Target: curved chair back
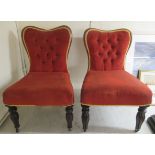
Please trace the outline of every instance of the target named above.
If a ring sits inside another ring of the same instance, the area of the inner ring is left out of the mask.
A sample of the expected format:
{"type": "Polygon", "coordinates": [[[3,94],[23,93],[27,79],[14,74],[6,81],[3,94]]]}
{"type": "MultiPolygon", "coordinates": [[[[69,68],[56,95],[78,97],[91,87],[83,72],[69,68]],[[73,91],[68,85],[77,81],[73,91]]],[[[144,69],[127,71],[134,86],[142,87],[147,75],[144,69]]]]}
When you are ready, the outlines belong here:
{"type": "Polygon", "coordinates": [[[106,31],[97,29],[89,28],[91,29],[87,29],[84,34],[84,42],[87,50],[89,62],[88,70],[97,70],[101,71],[110,70],[124,70],[124,65],[125,57],[130,46],[131,40],[131,33],[129,30],[125,29],[121,29],[110,31],[106,31]]]}
{"type": "Polygon", "coordinates": [[[30,72],[67,72],[67,65],[66,63],[67,57],[71,43],[71,31],[69,27],[65,26],[61,26],[53,29],[47,30],[31,26],[30,26],[23,28],[22,35],[22,39],[30,60],[30,72]]]}

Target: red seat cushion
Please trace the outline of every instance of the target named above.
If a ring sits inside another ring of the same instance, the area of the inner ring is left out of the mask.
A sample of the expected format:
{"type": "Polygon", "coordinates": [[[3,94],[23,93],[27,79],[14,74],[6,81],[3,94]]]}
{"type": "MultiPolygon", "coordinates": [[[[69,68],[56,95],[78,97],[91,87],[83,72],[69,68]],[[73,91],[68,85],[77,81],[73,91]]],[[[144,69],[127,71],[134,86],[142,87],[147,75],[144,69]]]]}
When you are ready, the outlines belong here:
{"type": "Polygon", "coordinates": [[[68,73],[62,72],[31,72],[22,79],[5,90],[3,97],[4,103],[8,105],[36,105],[43,106],[54,105],[58,105],[65,106],[72,105],[74,100],[73,94],[73,90],[68,73]]]}
{"type": "Polygon", "coordinates": [[[139,105],[147,105],[151,103],[152,95],[152,93],[148,87],[140,81],[130,74],[125,71],[121,70],[115,70],[111,71],[88,71],[85,78],[82,88],[81,95],[81,102],[82,104],[91,105],[139,105]]]}

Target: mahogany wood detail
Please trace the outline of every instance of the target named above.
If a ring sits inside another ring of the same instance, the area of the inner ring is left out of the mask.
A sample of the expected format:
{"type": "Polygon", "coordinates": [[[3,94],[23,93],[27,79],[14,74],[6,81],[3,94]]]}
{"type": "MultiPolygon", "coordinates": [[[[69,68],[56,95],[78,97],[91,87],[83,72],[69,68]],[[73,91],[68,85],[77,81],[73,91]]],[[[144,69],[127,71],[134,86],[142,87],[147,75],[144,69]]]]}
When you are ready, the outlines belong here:
{"type": "Polygon", "coordinates": [[[13,106],[7,106],[9,110],[10,116],[10,118],[12,121],[16,130],[16,134],[17,132],[18,134],[20,125],[19,122],[19,115],[17,111],[17,107],[13,106]]]}
{"type": "Polygon", "coordinates": [[[136,123],[135,132],[138,132],[140,130],[143,123],[145,119],[145,115],[147,107],[150,107],[148,106],[141,106],[138,108],[138,112],[136,116],[136,123]]]}
{"type": "Polygon", "coordinates": [[[73,118],[73,106],[69,106],[67,107],[66,108],[66,117],[68,130],[71,131],[73,118]]]}
{"type": "Polygon", "coordinates": [[[82,117],[83,129],[85,133],[88,127],[89,119],[89,106],[84,105],[80,105],[82,106],[82,117]]]}
{"type": "Polygon", "coordinates": [[[151,129],[154,134],[155,134],[155,115],[150,116],[147,120],[147,122],[151,129]]]}

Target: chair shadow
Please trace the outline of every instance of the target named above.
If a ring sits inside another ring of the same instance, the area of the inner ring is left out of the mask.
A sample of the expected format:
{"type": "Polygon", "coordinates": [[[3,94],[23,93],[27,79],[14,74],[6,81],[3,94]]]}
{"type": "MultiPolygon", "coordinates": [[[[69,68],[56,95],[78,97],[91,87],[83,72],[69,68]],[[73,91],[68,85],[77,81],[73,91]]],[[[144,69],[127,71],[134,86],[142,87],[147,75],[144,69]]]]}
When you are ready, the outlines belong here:
{"type": "Polygon", "coordinates": [[[112,127],[104,126],[106,127],[94,126],[89,126],[88,131],[86,132],[91,133],[95,134],[93,133],[99,134],[97,133],[110,134],[134,134],[135,133],[134,130],[131,130],[123,128],[112,127]]]}
{"type": "Polygon", "coordinates": [[[77,133],[81,131],[76,127],[74,120],[73,122],[73,126],[72,131],[68,131],[67,124],[65,116],[66,112],[65,111],[65,107],[28,107],[23,107],[25,108],[20,108],[19,111],[21,115],[21,121],[20,133],[29,134],[29,133],[38,134],[60,134],[77,133]],[[26,108],[26,110],[24,109],[26,108]]]}

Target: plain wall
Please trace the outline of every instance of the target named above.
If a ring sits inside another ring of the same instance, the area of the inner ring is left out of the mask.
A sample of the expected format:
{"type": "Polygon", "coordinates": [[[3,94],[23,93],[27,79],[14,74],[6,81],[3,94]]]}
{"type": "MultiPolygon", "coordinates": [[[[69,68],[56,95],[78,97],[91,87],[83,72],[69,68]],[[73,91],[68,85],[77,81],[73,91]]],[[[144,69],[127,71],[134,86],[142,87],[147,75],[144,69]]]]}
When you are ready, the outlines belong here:
{"type": "Polygon", "coordinates": [[[140,21],[142,22],[138,21],[140,22],[134,21],[107,21],[102,22],[100,21],[95,21],[91,22],[91,24],[92,29],[93,28],[97,28],[107,30],[111,30],[115,29],[126,28],[133,32],[131,33],[134,35],[151,35],[155,34],[155,22],[148,22],[140,21]]]}
{"type": "Polygon", "coordinates": [[[21,58],[20,54],[18,37],[17,33],[17,29],[15,23],[16,22],[0,22],[0,74],[1,72],[0,77],[0,120],[3,118],[6,113],[7,109],[8,108],[5,108],[2,102],[2,94],[5,88],[6,88],[11,84],[13,83],[21,77],[22,77],[22,71],[21,58]]]}

